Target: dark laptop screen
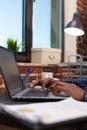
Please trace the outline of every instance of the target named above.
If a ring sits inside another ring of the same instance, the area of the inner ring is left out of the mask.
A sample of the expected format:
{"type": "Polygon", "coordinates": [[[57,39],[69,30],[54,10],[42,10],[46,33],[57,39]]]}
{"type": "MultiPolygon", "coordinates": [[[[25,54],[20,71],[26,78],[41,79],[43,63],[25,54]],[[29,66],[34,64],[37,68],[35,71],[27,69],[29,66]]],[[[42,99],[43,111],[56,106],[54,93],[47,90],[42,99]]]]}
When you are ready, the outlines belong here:
{"type": "Polygon", "coordinates": [[[19,92],[25,88],[21,78],[20,75],[16,62],[14,55],[15,54],[11,51],[7,49],[0,46],[0,65],[4,80],[6,86],[11,96],[12,96],[19,92]]]}

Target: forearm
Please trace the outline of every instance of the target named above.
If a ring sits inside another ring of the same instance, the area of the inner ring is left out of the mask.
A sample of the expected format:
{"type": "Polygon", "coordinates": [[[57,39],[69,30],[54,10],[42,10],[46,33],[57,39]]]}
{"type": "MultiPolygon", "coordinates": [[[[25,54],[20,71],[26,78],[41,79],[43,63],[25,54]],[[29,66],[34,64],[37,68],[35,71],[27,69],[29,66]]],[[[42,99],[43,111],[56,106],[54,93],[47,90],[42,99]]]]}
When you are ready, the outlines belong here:
{"type": "Polygon", "coordinates": [[[85,90],[84,93],[82,101],[83,101],[87,102],[87,78],[83,77],[84,78],[73,79],[61,80],[63,82],[76,84],[76,85],[85,90]]]}
{"type": "Polygon", "coordinates": [[[71,79],[72,78],[65,80],[60,80],[63,82],[71,83],[75,84],[81,88],[87,91],[87,77],[81,77],[83,78],[71,79]]]}

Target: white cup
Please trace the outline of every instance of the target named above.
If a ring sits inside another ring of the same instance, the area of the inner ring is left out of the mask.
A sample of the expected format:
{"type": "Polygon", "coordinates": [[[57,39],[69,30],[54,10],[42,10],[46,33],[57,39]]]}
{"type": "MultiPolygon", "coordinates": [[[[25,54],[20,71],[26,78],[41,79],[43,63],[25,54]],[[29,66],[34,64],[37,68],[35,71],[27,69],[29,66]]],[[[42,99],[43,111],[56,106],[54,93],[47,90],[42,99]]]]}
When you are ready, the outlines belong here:
{"type": "Polygon", "coordinates": [[[43,79],[48,78],[53,78],[53,73],[51,72],[42,72],[41,75],[42,80],[43,79]]]}

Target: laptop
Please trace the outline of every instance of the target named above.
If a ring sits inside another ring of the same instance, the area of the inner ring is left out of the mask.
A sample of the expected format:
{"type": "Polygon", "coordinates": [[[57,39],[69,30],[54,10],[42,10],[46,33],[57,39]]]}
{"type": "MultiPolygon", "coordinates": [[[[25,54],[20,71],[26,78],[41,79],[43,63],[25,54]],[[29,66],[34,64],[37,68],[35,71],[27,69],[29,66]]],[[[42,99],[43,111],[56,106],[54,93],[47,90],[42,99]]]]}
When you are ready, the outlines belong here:
{"type": "Polygon", "coordinates": [[[0,65],[1,71],[6,87],[10,98],[14,100],[15,100],[19,101],[17,100],[23,101],[21,100],[26,101],[24,100],[29,101],[52,101],[59,100],[67,98],[67,95],[63,93],[63,94],[58,95],[60,96],[55,96],[51,94],[53,93],[46,91],[42,93],[41,90],[41,86],[35,86],[37,87],[30,89],[32,88],[26,87],[26,86],[24,82],[23,81],[23,80],[20,75],[18,67],[16,63],[15,57],[13,51],[10,50],[0,46],[0,65]]]}

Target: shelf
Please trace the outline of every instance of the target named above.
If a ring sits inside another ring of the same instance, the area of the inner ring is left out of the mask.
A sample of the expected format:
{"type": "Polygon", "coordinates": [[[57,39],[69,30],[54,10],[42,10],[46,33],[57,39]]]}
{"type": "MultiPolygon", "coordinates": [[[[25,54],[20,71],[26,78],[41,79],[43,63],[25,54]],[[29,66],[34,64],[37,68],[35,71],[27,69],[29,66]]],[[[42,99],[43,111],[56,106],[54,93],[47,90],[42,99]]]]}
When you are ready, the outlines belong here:
{"type": "Polygon", "coordinates": [[[87,74],[87,62],[85,62],[83,61],[83,57],[80,55],[70,55],[68,58],[68,72],[72,72],[71,71],[74,73],[70,75],[69,73],[69,77],[73,77],[71,76],[75,75],[79,74],[79,77],[81,77],[87,74]],[[74,57],[72,56],[77,56],[75,57],[79,56],[79,61],[75,62],[70,61],[71,57],[74,57]]]}

